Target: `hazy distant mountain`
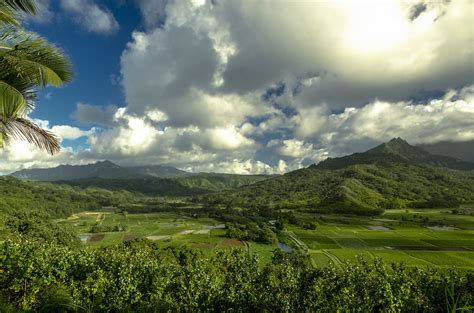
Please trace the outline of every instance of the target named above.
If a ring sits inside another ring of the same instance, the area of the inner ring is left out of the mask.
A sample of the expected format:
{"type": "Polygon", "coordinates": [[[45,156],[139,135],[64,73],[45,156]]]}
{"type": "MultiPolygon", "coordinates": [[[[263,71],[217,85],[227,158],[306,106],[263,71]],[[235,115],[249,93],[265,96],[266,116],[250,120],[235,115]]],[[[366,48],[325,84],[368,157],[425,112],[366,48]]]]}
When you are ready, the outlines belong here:
{"type": "Polygon", "coordinates": [[[55,168],[37,169],[26,169],[12,173],[11,176],[23,179],[41,181],[51,181],[70,180],[90,178],[130,178],[143,176],[141,174],[137,174],[127,169],[117,165],[109,161],[103,161],[92,164],[84,165],[61,165],[55,168]]]}
{"type": "Polygon", "coordinates": [[[177,168],[169,166],[157,165],[150,165],[148,166],[143,166],[127,167],[127,169],[134,173],[143,175],[147,175],[155,177],[163,178],[167,178],[182,177],[191,175],[191,173],[177,169],[177,168]]]}
{"type": "Polygon", "coordinates": [[[81,187],[96,187],[111,190],[126,190],[132,192],[137,192],[148,195],[170,195],[174,196],[200,194],[212,191],[217,191],[239,187],[269,178],[271,176],[261,175],[245,175],[210,173],[190,173],[173,167],[157,165],[126,167],[120,166],[108,161],[85,165],[62,165],[54,168],[44,169],[34,169],[22,170],[11,174],[11,176],[25,180],[58,182],[81,187]]]}
{"type": "Polygon", "coordinates": [[[55,168],[39,169],[27,169],[15,172],[10,175],[22,179],[41,181],[63,181],[85,179],[95,178],[110,179],[126,179],[150,177],[168,178],[185,176],[191,174],[177,169],[173,167],[157,165],[147,166],[125,167],[117,165],[109,161],[103,161],[92,164],[84,165],[61,165],[55,168]]]}
{"type": "Polygon", "coordinates": [[[474,140],[469,141],[459,142],[448,142],[448,141],[431,144],[420,145],[418,146],[429,152],[433,154],[448,156],[474,163],[474,140]]]}
{"type": "Polygon", "coordinates": [[[319,163],[316,167],[320,169],[339,169],[354,164],[362,164],[383,163],[395,161],[402,162],[408,162],[414,164],[435,167],[441,167],[460,170],[470,170],[474,169],[474,163],[469,162],[448,156],[432,154],[424,149],[413,146],[401,138],[395,138],[390,141],[382,144],[372,149],[362,153],[356,153],[351,155],[338,158],[330,158],[319,163]]]}

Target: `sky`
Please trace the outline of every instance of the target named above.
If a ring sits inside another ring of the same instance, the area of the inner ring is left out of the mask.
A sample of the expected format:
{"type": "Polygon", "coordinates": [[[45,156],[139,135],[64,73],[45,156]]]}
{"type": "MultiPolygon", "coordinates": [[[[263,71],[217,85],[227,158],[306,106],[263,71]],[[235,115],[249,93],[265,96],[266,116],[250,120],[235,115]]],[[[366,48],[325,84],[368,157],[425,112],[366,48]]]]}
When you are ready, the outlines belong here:
{"type": "Polygon", "coordinates": [[[325,159],[362,151],[395,137],[401,137],[413,144],[474,140],[474,2],[467,0],[410,1],[380,0],[351,1],[217,0],[40,0],[38,15],[23,22],[27,29],[38,33],[64,50],[74,64],[75,80],[66,86],[40,90],[36,109],[29,115],[35,122],[53,132],[61,139],[62,151],[53,157],[22,141],[13,142],[0,152],[0,174],[25,168],[52,167],[62,164],[86,164],[108,159],[121,165],[163,164],[194,172],[261,173],[283,173],[313,164],[325,159]]]}

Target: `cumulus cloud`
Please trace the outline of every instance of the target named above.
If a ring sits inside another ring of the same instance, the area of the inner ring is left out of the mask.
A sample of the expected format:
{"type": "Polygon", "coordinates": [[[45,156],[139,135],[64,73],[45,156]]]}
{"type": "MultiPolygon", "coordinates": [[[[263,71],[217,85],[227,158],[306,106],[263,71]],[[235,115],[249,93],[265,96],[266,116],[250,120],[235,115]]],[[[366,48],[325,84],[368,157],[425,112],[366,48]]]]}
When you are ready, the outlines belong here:
{"type": "MultiPolygon", "coordinates": [[[[134,33],[121,58],[121,80],[127,100],[126,114],[141,119],[155,130],[146,149],[134,155],[143,162],[166,162],[198,170],[214,168],[220,164],[241,172],[235,164],[251,162],[254,170],[260,161],[276,172],[293,169],[333,156],[362,150],[395,136],[403,136],[414,143],[434,141],[447,137],[453,140],[462,140],[471,136],[466,123],[470,119],[464,108],[473,104],[466,96],[471,91],[457,88],[471,83],[473,70],[473,46],[468,44],[473,35],[465,26],[471,17],[467,1],[442,2],[438,5],[427,3],[417,9],[414,4],[395,1],[370,1],[365,5],[343,1],[323,3],[316,1],[297,2],[279,1],[189,1],[144,1],[139,3],[148,30],[134,33]],[[149,116],[155,109],[165,116],[158,125],[149,116]],[[443,94],[451,87],[457,95],[453,98],[443,94]]],[[[97,137],[95,147],[108,132],[115,137],[130,126],[121,125],[97,137]]],[[[123,159],[125,150],[118,150],[109,154],[123,159]]]]}
{"type": "Polygon", "coordinates": [[[112,125],[114,122],[114,116],[118,109],[116,106],[111,105],[104,108],[97,106],[92,105],[85,103],[80,102],[76,104],[76,109],[72,116],[74,119],[84,124],[112,125]]]}
{"type": "MultiPolygon", "coordinates": [[[[48,153],[25,141],[11,141],[4,149],[0,149],[0,174],[7,174],[20,169],[36,167],[53,167],[59,164],[80,164],[88,161],[77,157],[77,152],[70,147],[62,146],[62,150],[57,154],[52,156],[48,153]]],[[[68,125],[55,125],[51,127],[49,121],[45,120],[34,119],[33,121],[39,126],[52,132],[59,137],[60,141],[67,140],[73,140],[90,136],[95,132],[94,128],[88,130],[84,130],[68,125]]]]}
{"type": "Polygon", "coordinates": [[[225,89],[242,93],[265,87],[276,81],[285,79],[297,81],[305,76],[320,78],[311,84],[302,88],[297,103],[313,106],[326,103],[334,107],[361,106],[375,98],[391,101],[405,100],[421,92],[443,90],[450,87],[454,88],[471,83],[474,66],[472,62],[474,48],[471,44],[473,33],[467,26],[472,16],[472,8],[469,1],[453,1],[447,5],[443,14],[433,13],[438,8],[430,7],[413,22],[406,12],[406,3],[395,1],[366,1],[363,6],[360,2],[338,1],[322,3],[318,1],[295,2],[262,0],[258,1],[249,1],[242,5],[236,2],[226,2],[216,5],[214,16],[219,19],[219,25],[228,25],[229,37],[238,49],[229,61],[223,74],[225,89]],[[430,16],[426,21],[418,23],[423,16],[430,16]]]}
{"type": "Polygon", "coordinates": [[[119,30],[119,24],[111,12],[107,9],[98,5],[92,0],[61,0],[60,3],[63,10],[72,16],[76,23],[88,31],[101,34],[109,34],[119,30]]]}
{"type": "MultiPolygon", "coordinates": [[[[470,25],[473,15],[470,0],[404,2],[395,0],[354,2],[341,0],[328,2],[314,1],[300,2],[277,0],[222,1],[188,0],[138,0],[146,29],[134,32],[121,57],[121,74],[114,82],[123,85],[126,101],[125,107],[100,107],[79,103],[73,117],[79,122],[100,127],[87,134],[89,148],[76,154],[78,160],[110,159],[123,164],[167,164],[193,171],[211,171],[245,173],[279,173],[292,170],[332,157],[365,150],[383,141],[400,136],[415,144],[444,140],[459,141],[474,139],[474,86],[472,81],[474,73],[474,36],[470,25]]],[[[75,14],[78,3],[109,13],[88,0],[62,0],[64,8],[75,14]]],[[[114,24],[110,13],[109,26],[114,24]]]]}
{"type": "Polygon", "coordinates": [[[401,137],[413,144],[430,143],[441,141],[465,141],[474,139],[474,84],[458,90],[449,90],[442,96],[422,103],[410,102],[389,102],[376,100],[360,108],[348,107],[342,113],[332,114],[326,110],[303,110],[293,120],[295,124],[295,136],[305,140],[318,143],[319,147],[324,147],[330,151],[332,156],[351,152],[362,151],[378,143],[386,141],[394,137],[401,137]]]}

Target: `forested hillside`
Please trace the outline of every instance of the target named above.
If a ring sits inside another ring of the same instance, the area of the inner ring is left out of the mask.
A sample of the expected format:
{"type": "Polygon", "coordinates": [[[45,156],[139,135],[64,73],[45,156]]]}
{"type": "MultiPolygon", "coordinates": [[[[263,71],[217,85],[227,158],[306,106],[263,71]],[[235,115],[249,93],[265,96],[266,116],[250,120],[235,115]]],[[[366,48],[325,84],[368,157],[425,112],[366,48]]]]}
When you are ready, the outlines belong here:
{"type": "Polygon", "coordinates": [[[37,212],[45,213],[53,217],[62,217],[70,215],[73,211],[82,210],[96,210],[106,206],[117,205],[123,203],[129,202],[133,197],[132,193],[126,191],[114,192],[97,188],[90,188],[80,189],[65,185],[46,183],[24,181],[11,177],[0,177],[0,192],[1,196],[0,207],[0,213],[8,211],[16,211],[24,209],[37,212]]]}
{"type": "Polygon", "coordinates": [[[159,178],[151,177],[123,179],[109,179],[97,178],[67,181],[61,181],[60,183],[82,188],[94,187],[116,191],[124,190],[149,196],[188,196],[236,188],[267,179],[269,176],[259,175],[243,175],[215,174],[198,174],[191,176],[172,178],[159,178]]]}
{"type": "Polygon", "coordinates": [[[297,208],[325,212],[367,214],[379,214],[385,209],[411,207],[456,207],[461,203],[474,201],[474,172],[454,170],[438,166],[443,164],[455,167],[461,163],[469,167],[470,162],[460,163],[448,157],[441,158],[425,153],[417,154],[420,149],[410,146],[401,140],[397,139],[366,152],[340,158],[329,159],[318,164],[277,177],[229,192],[206,196],[206,201],[231,206],[266,206],[276,208],[297,208]]]}

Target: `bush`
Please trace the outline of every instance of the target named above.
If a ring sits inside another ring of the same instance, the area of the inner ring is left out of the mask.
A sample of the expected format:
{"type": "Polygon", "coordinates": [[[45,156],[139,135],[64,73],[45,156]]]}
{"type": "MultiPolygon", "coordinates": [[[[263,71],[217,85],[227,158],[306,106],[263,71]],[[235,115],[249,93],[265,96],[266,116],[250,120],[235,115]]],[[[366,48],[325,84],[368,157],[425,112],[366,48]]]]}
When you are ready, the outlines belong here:
{"type": "Polygon", "coordinates": [[[474,275],[473,271],[441,270],[425,268],[408,268],[398,265],[388,266],[378,259],[370,263],[361,259],[358,263],[344,264],[342,269],[332,266],[325,268],[313,268],[306,256],[298,252],[290,253],[275,252],[272,262],[262,266],[257,257],[241,249],[235,249],[206,254],[184,248],[158,249],[156,243],[145,240],[138,240],[111,247],[94,250],[80,250],[49,243],[7,240],[0,244],[0,306],[3,310],[45,311],[52,312],[70,308],[78,311],[108,312],[139,311],[143,312],[170,311],[273,311],[289,312],[338,311],[365,312],[440,312],[453,308],[458,309],[474,303],[474,275]]]}

